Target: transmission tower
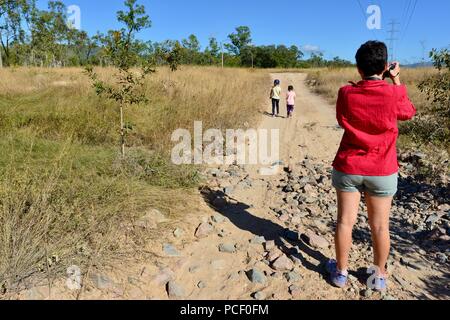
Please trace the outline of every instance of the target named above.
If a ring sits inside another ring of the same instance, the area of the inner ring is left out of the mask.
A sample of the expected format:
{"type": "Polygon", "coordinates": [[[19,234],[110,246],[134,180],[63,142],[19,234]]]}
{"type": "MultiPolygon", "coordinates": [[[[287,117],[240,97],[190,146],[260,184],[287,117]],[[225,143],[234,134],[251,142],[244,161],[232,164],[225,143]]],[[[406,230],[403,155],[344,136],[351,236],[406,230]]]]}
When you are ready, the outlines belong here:
{"type": "Polygon", "coordinates": [[[420,43],[422,47],[422,64],[425,65],[426,59],[426,40],[421,40],[420,43]]]}
{"type": "Polygon", "coordinates": [[[394,19],[392,19],[388,25],[390,26],[390,30],[388,30],[389,36],[390,37],[386,40],[389,41],[390,61],[395,61],[396,57],[395,52],[395,45],[397,40],[400,40],[395,36],[401,31],[397,30],[397,26],[401,24],[394,19]]]}

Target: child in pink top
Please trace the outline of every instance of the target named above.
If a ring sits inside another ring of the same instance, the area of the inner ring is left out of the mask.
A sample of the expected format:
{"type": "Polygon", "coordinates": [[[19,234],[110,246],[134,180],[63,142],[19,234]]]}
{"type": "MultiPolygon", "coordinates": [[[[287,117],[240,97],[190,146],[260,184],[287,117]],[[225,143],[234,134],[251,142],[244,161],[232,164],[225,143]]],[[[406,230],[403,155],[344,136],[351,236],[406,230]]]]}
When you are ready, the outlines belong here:
{"type": "Polygon", "coordinates": [[[294,90],[294,88],[292,85],[288,87],[288,91],[286,96],[287,102],[287,118],[292,118],[295,106],[296,94],[294,90]]]}

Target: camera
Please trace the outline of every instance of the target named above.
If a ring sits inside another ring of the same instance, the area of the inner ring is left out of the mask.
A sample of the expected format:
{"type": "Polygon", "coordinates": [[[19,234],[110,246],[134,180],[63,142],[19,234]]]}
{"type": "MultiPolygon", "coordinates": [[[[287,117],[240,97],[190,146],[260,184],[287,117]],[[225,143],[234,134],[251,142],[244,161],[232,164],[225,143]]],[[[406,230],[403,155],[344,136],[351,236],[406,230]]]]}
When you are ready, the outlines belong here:
{"type": "Polygon", "coordinates": [[[391,76],[391,71],[395,70],[395,69],[397,65],[396,63],[392,63],[389,67],[389,68],[383,75],[383,80],[387,78],[390,78],[391,76]]]}

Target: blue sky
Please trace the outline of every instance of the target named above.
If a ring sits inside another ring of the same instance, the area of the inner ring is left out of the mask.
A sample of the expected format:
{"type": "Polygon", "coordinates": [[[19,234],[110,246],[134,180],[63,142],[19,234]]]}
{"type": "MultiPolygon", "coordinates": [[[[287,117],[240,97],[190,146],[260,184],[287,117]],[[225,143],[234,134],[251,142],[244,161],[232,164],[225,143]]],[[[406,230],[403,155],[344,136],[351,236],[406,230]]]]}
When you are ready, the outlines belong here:
{"type": "MultiPolygon", "coordinates": [[[[415,62],[421,60],[423,51],[421,41],[425,41],[426,50],[450,46],[450,0],[360,0],[363,10],[356,0],[217,0],[139,0],[144,4],[153,23],[152,28],[141,33],[139,37],[145,40],[159,41],[167,39],[183,39],[192,33],[197,35],[204,48],[210,36],[214,36],[220,41],[225,41],[228,35],[236,26],[246,25],[251,28],[255,45],[272,44],[296,45],[305,49],[318,47],[329,58],[337,56],[352,60],[359,45],[369,39],[376,39],[385,41],[388,37],[389,23],[390,19],[397,19],[401,24],[397,27],[401,32],[395,35],[402,40],[397,42],[396,57],[403,62],[415,62]],[[381,7],[382,21],[381,30],[371,31],[366,26],[366,20],[369,15],[362,12],[370,5],[377,5],[381,7]],[[409,2],[411,3],[409,14],[405,14],[409,2]],[[412,18],[413,4],[417,2],[412,18]],[[409,28],[405,28],[410,19],[409,28]]],[[[123,7],[123,0],[64,0],[65,5],[78,5],[81,9],[81,17],[82,29],[93,35],[97,30],[104,31],[118,27],[115,17],[115,12],[123,7]]],[[[46,7],[47,0],[38,0],[38,5],[42,8],[46,7]]]]}

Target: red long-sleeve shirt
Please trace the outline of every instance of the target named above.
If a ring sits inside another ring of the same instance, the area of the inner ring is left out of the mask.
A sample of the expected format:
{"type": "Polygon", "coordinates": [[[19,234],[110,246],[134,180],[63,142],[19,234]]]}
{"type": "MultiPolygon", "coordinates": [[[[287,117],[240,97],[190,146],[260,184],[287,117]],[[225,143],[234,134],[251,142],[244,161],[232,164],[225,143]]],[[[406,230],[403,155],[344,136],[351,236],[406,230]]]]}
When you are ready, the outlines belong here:
{"type": "Polygon", "coordinates": [[[399,133],[398,126],[398,121],[410,120],[416,113],[416,109],[408,97],[406,86],[402,85],[398,86],[391,85],[381,80],[364,80],[355,85],[346,86],[340,89],[337,104],[337,121],[345,131],[339,150],[333,164],[334,169],[347,174],[369,176],[387,176],[397,173],[399,168],[396,145],[399,133]]]}

